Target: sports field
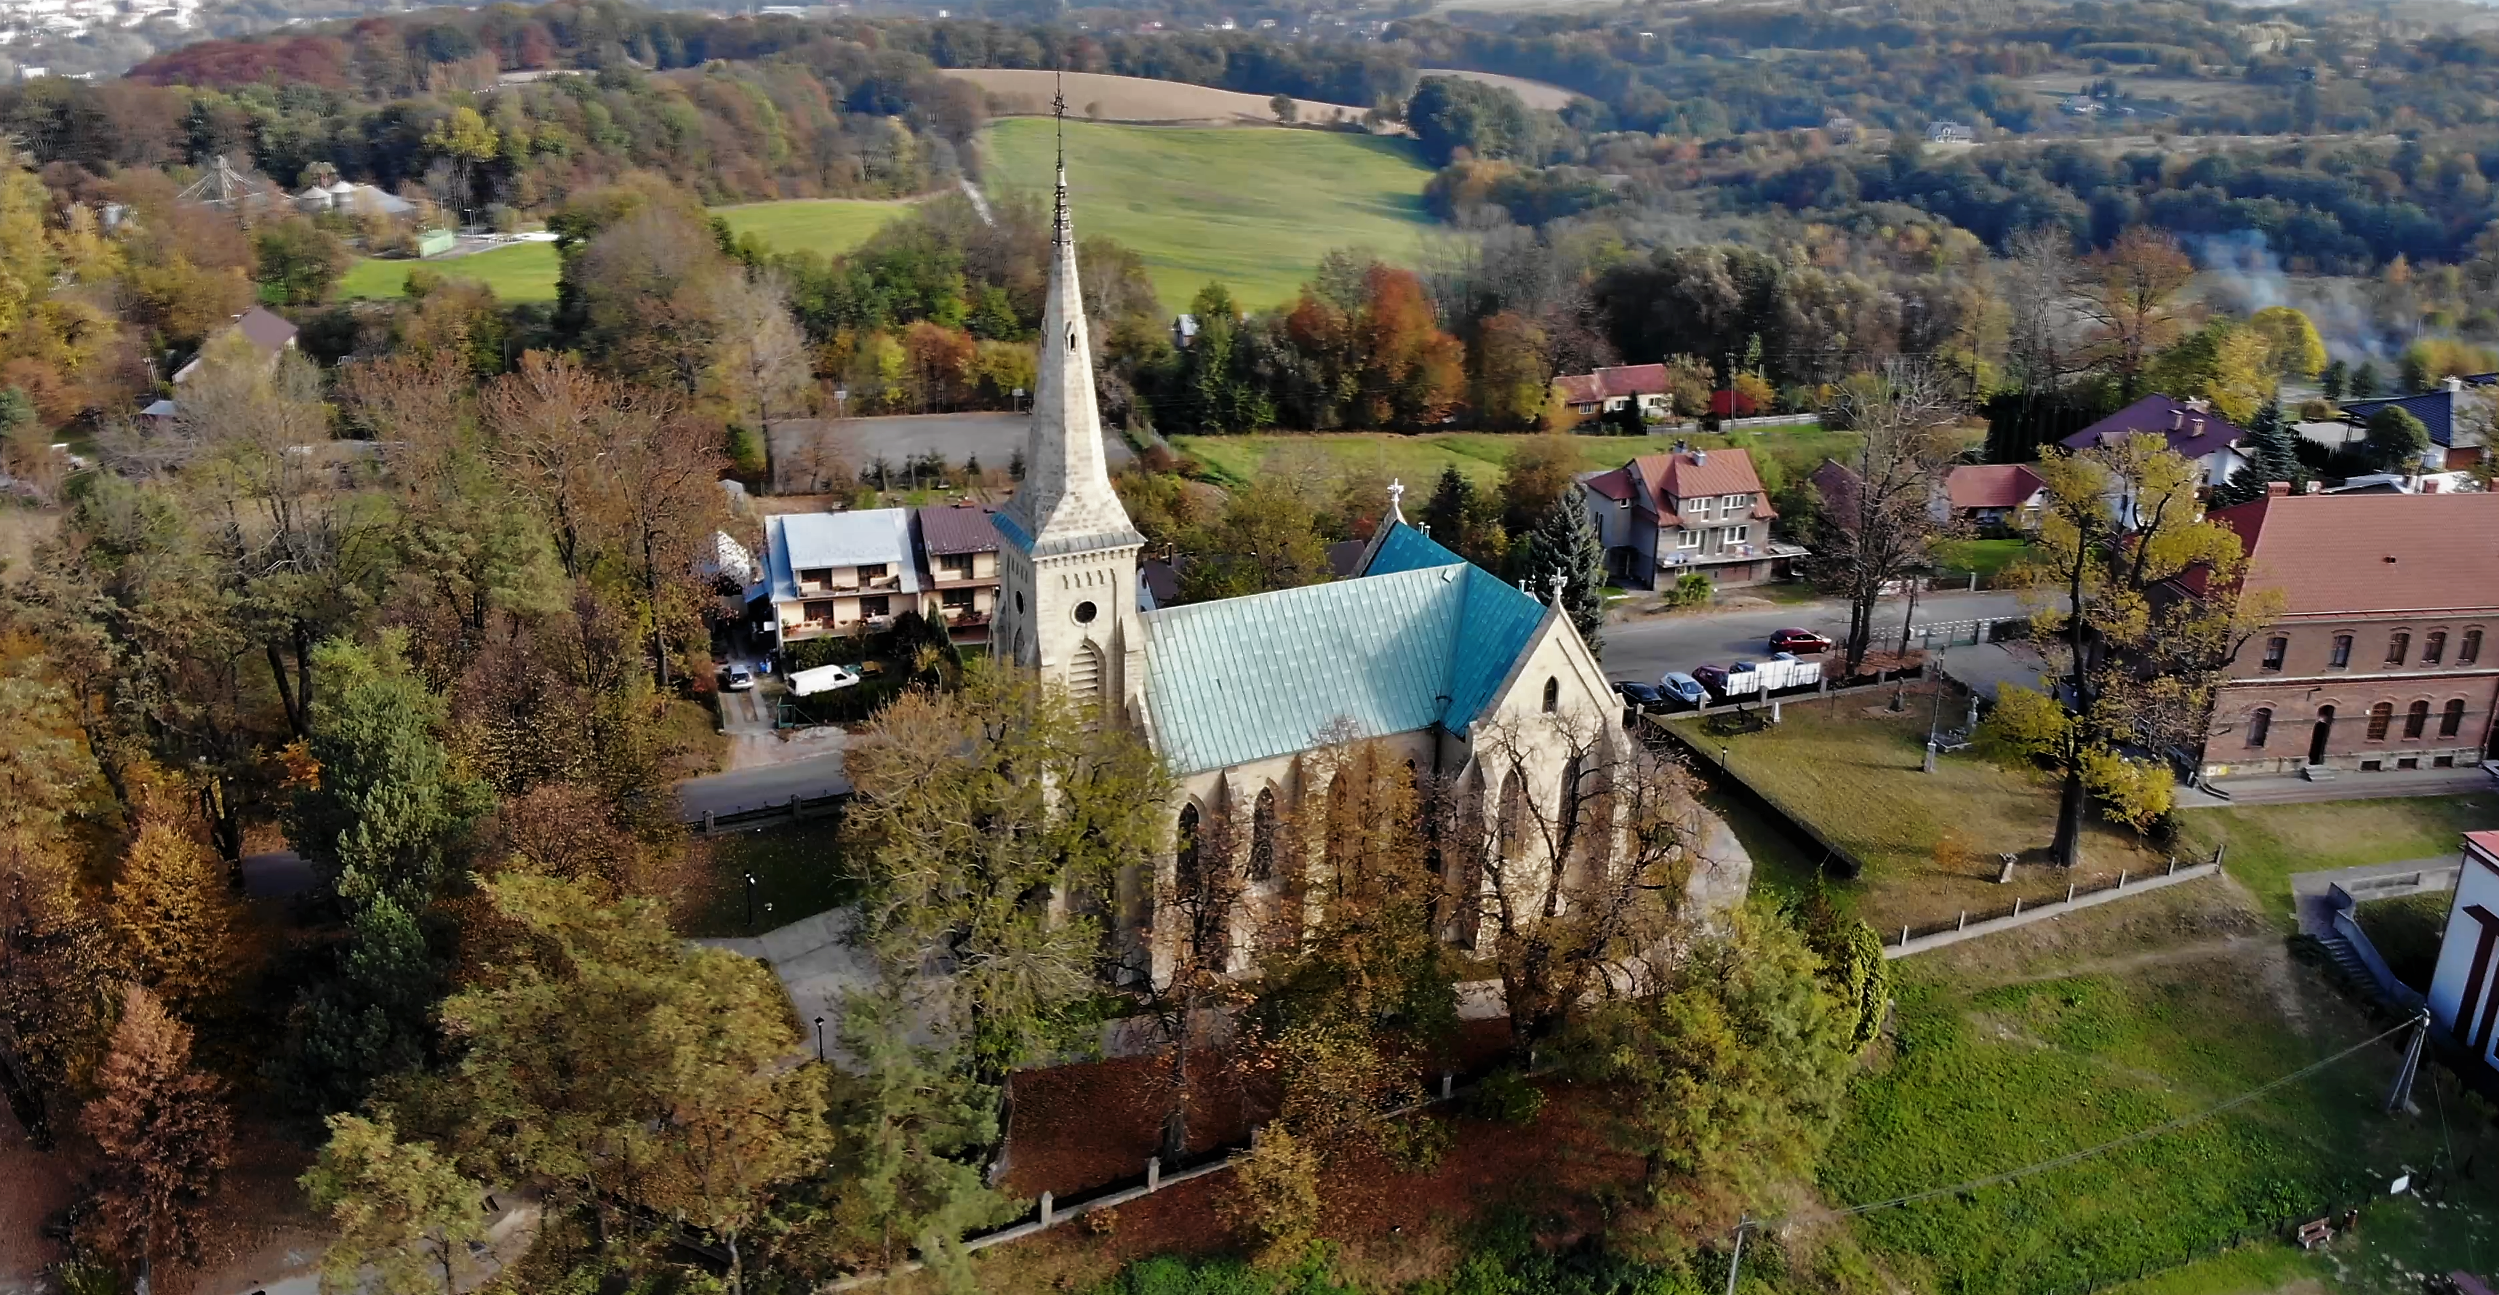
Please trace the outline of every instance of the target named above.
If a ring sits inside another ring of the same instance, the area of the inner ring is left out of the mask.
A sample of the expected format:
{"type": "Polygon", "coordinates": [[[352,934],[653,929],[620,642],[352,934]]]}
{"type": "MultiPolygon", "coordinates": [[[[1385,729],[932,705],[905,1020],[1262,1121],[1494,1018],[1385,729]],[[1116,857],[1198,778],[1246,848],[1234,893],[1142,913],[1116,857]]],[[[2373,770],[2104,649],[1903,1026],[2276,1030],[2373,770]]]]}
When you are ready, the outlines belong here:
{"type": "MultiPolygon", "coordinates": [[[[1164,308],[1178,312],[1208,280],[1222,281],[1245,308],[1264,308],[1292,300],[1322,254],[1334,247],[1362,246],[1390,261],[1412,262],[1422,233],[1432,225],[1421,194],[1431,175],[1408,141],[1348,133],[1274,129],[1145,127],[1069,122],[1066,129],[1069,177],[1078,235],[1107,234],[1141,253],[1164,308]]],[[[988,133],[990,192],[1047,191],[1052,181],[1054,125],[1040,118],[996,121],[988,133]]]]}
{"type": "MultiPolygon", "coordinates": [[[[445,276],[482,280],[505,302],[554,300],[560,265],[553,243],[518,243],[466,256],[424,261],[367,258],[359,261],[341,280],[337,294],[343,298],[387,298],[401,296],[409,269],[421,266],[445,276]]],[[[840,200],[791,200],[738,205],[714,209],[737,235],[753,233],[775,250],[813,250],[829,255],[845,252],[864,242],[886,223],[911,209],[908,203],[840,200]]]]}
{"type": "Polygon", "coordinates": [[[342,298],[394,298],[402,295],[409,271],[420,267],[449,277],[478,279],[491,287],[502,301],[553,301],[560,265],[553,243],[517,243],[470,255],[429,261],[366,258],[358,261],[339,282],[338,295],[342,298]]]}

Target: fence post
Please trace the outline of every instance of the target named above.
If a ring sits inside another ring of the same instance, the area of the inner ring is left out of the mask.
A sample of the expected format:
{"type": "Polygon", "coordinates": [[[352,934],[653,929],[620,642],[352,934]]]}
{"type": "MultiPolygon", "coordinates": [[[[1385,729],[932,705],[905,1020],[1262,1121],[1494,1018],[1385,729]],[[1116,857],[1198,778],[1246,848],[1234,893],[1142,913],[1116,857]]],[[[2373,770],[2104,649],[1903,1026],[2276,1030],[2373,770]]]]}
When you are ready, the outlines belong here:
{"type": "Polygon", "coordinates": [[[2177,870],[2177,857],[2173,854],[2168,857],[2167,870],[2167,875],[2174,875],[2177,870]]]}
{"type": "Polygon", "coordinates": [[[1160,1167],[1159,1156],[1150,1156],[1146,1163],[1146,1189],[1149,1194],[1159,1189],[1160,1175],[1160,1167]]]}
{"type": "Polygon", "coordinates": [[[1442,1100],[1449,1100],[1453,1095],[1454,1077],[1453,1072],[1444,1071],[1441,1077],[1440,1094],[1442,1100]]]}
{"type": "Polygon", "coordinates": [[[2122,869],[2120,876],[2116,884],[2116,888],[2121,891],[2128,878],[2128,872],[2122,869]]]}
{"type": "Polygon", "coordinates": [[[1906,924],[1903,925],[1901,936],[1901,947],[1905,948],[1909,941],[1910,937],[1910,927],[1906,924]]]}
{"type": "Polygon", "coordinates": [[[2022,899],[2017,896],[2013,906],[2011,916],[2017,919],[2020,915],[2022,910],[2022,899]]]}
{"type": "Polygon", "coordinates": [[[1262,1140],[1263,1126],[1253,1126],[1250,1131],[1249,1142],[1249,1148],[1254,1153],[1259,1149],[1262,1140]]]}
{"type": "Polygon", "coordinates": [[[1966,930],[1967,920],[1967,910],[1961,910],[1958,921],[1956,926],[1956,930],[1966,930]]]}
{"type": "Polygon", "coordinates": [[[1039,1196],[1039,1223],[1042,1228],[1053,1227],[1055,1215],[1053,1193],[1045,1190],[1039,1196]]]}
{"type": "Polygon", "coordinates": [[[789,810],[792,820],[796,821],[803,817],[800,794],[793,793],[789,799],[789,810]]]}
{"type": "Polygon", "coordinates": [[[2075,898],[2076,892],[2076,885],[2070,881],[2065,903],[2071,904],[2075,898]]]}
{"type": "Polygon", "coordinates": [[[716,813],[711,810],[705,810],[702,817],[702,832],[707,836],[713,834],[716,830],[716,813]]]}

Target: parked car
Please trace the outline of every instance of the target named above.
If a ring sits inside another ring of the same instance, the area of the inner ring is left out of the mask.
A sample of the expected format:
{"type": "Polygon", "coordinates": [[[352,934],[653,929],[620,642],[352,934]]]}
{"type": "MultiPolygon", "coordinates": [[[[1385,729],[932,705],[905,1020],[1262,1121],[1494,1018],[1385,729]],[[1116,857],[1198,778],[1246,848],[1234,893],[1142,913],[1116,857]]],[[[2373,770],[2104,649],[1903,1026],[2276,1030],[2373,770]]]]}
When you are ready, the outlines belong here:
{"type": "Polygon", "coordinates": [[[1699,685],[1714,693],[1723,696],[1727,694],[1730,672],[1727,668],[1716,665],[1704,665],[1695,668],[1691,673],[1692,679],[1699,685]]]}
{"type": "Polygon", "coordinates": [[[1671,671],[1664,674],[1659,681],[1661,691],[1673,698],[1694,706],[1706,703],[1707,694],[1702,684],[1692,674],[1671,671]]]}
{"type": "Polygon", "coordinates": [[[732,664],[723,672],[724,688],[730,691],[752,690],[755,686],[755,677],[751,669],[745,665],[732,664]]]}
{"type": "Polygon", "coordinates": [[[1790,652],[1802,654],[1811,654],[1829,651],[1834,645],[1831,638],[1800,627],[1790,627],[1777,630],[1768,638],[1768,648],[1774,652],[1790,652]]]}
{"type": "Polygon", "coordinates": [[[1612,689],[1623,701],[1627,710],[1643,712],[1659,710],[1666,701],[1666,696],[1658,687],[1636,682],[1615,682],[1612,689]]]}

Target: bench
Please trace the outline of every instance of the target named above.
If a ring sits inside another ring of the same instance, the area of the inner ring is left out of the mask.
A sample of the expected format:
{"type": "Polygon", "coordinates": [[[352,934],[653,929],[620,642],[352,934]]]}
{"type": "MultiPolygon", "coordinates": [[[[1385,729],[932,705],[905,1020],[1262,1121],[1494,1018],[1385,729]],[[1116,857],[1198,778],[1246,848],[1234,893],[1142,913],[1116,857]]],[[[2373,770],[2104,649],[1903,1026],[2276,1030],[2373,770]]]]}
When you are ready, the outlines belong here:
{"type": "Polygon", "coordinates": [[[2314,1250],[2327,1242],[2333,1235],[2333,1226],[2330,1218],[2320,1218],[2303,1224],[2297,1229],[2296,1238],[2303,1250],[2314,1250]]]}

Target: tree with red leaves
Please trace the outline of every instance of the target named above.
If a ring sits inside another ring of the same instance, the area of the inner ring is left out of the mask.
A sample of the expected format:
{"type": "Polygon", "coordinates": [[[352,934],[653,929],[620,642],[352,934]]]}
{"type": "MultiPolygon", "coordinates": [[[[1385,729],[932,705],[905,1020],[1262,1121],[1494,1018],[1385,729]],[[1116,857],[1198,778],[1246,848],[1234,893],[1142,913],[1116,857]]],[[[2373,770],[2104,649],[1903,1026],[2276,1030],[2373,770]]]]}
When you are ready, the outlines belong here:
{"type": "Polygon", "coordinates": [[[81,1125],[102,1151],[106,1163],[98,1193],[98,1224],[106,1242],[135,1258],[144,1273],[159,1253],[171,1253],[193,1263],[198,1259],[200,1226],[231,1155],[231,1121],[220,1082],[191,1065],[192,1035],[148,990],[134,985],[125,991],[122,1017],[98,1077],[99,1094],[82,1111],[81,1125]]]}

